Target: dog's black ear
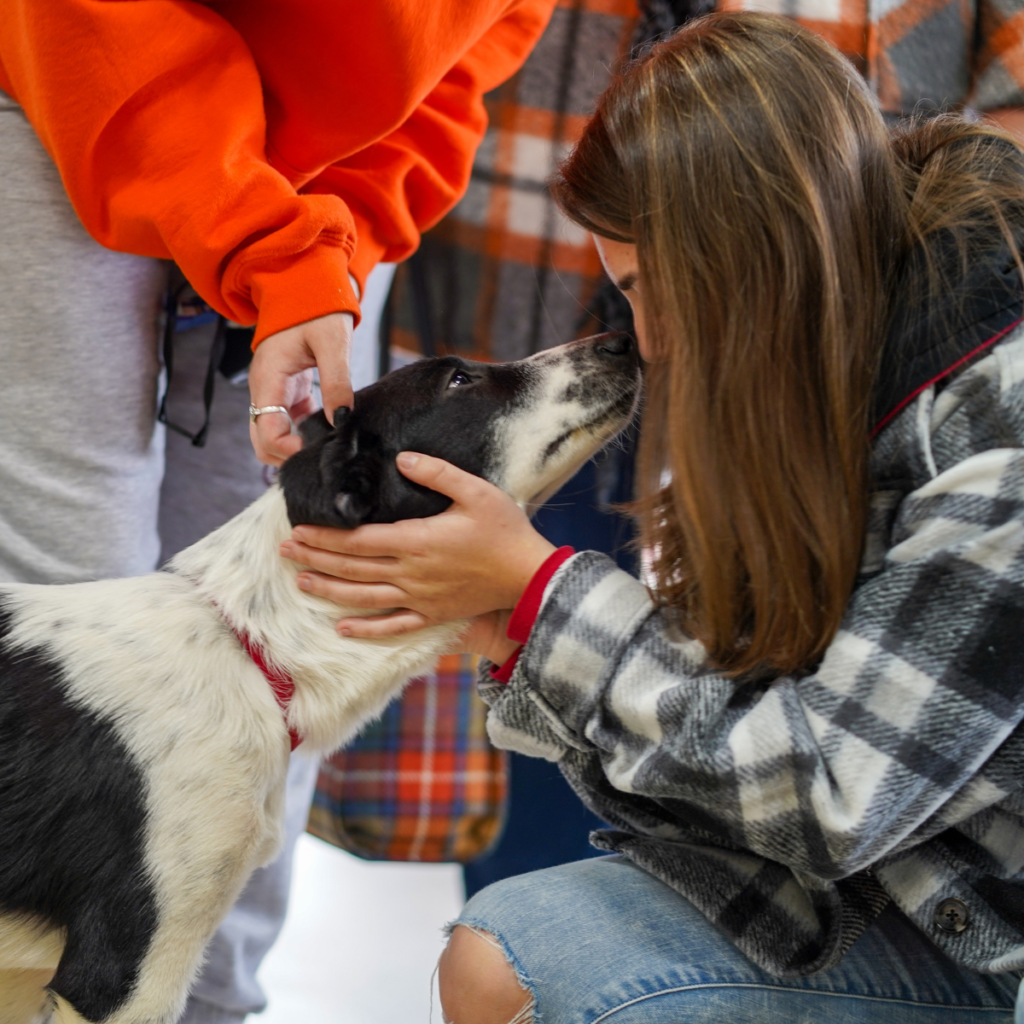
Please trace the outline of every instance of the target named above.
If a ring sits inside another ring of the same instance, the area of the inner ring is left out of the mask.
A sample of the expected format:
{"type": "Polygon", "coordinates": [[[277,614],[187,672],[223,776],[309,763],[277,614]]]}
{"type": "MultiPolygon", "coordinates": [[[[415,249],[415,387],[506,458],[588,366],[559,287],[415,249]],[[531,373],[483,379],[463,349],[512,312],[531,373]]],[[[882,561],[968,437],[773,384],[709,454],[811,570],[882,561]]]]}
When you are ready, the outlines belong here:
{"type": "Polygon", "coordinates": [[[334,491],[330,499],[337,516],[336,525],[351,529],[368,522],[376,511],[378,500],[380,469],[379,446],[363,436],[353,420],[349,418],[350,409],[340,408],[335,412],[336,426],[334,436],[324,445],[321,455],[321,471],[324,484],[334,491]]]}
{"type": "Polygon", "coordinates": [[[329,434],[333,429],[327,420],[324,412],[322,409],[308,417],[299,425],[298,430],[305,447],[309,447],[329,434]]]}
{"type": "Polygon", "coordinates": [[[299,426],[298,430],[305,446],[311,446],[334,431],[343,429],[348,418],[352,411],[350,407],[342,406],[334,411],[334,427],[329,423],[324,410],[320,410],[305,419],[299,426]]]}
{"type": "Polygon", "coordinates": [[[358,431],[352,409],[340,406],[335,412],[335,426],[331,427],[322,411],[310,416],[300,427],[304,442],[303,448],[284,463],[279,474],[279,480],[284,491],[291,525],[305,524],[352,527],[365,520],[373,503],[374,488],[366,467],[359,468],[366,460],[358,457],[358,431]],[[352,494],[348,501],[341,500],[345,493],[352,494]]]}
{"type": "MultiPolygon", "coordinates": [[[[322,463],[325,483],[333,483],[334,492],[332,504],[340,520],[338,525],[351,529],[370,521],[380,521],[381,482],[384,458],[382,445],[376,435],[361,430],[351,420],[346,427],[340,427],[335,437],[325,449],[322,463]]],[[[339,410],[336,415],[343,414],[348,410],[339,410]]]]}
{"type": "Polygon", "coordinates": [[[340,518],[340,525],[347,529],[352,529],[367,522],[376,505],[373,499],[373,486],[362,472],[349,473],[343,484],[344,489],[335,495],[334,506],[340,518]]]}
{"type": "MultiPolygon", "coordinates": [[[[366,428],[356,415],[345,407],[335,411],[335,427],[322,429],[316,441],[307,441],[303,449],[286,461],[278,476],[285,494],[290,520],[294,526],[303,523],[353,529],[365,523],[379,523],[434,515],[448,507],[451,499],[413,483],[398,473],[395,463],[395,449],[384,445],[376,431],[366,428]]],[[[327,423],[320,413],[321,428],[327,423]]]]}

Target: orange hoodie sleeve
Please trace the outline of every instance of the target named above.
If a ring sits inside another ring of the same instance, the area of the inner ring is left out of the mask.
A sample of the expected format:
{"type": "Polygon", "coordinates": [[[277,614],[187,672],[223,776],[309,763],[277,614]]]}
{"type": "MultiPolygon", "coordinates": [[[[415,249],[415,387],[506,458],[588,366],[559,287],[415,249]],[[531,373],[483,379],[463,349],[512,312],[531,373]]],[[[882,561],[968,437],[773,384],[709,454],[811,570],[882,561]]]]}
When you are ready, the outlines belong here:
{"type": "MultiPolygon", "coordinates": [[[[463,55],[454,54],[452,70],[396,133],[350,156],[347,169],[380,179],[374,187],[324,180],[302,194],[267,161],[266,121],[261,77],[245,40],[231,24],[205,5],[178,0],[7,0],[0,22],[0,87],[17,98],[57,165],[69,197],[85,227],[103,246],[177,261],[199,292],[226,315],[242,323],[258,322],[257,339],[319,315],[359,308],[347,274],[360,230],[367,238],[354,269],[364,276],[380,254],[414,246],[416,229],[443,214],[464,187],[472,154],[484,128],[480,94],[519,67],[551,11],[552,0],[524,0],[463,55]],[[484,74],[473,51],[489,49],[491,60],[484,74]],[[515,16],[520,7],[535,17],[515,16]]],[[[386,51],[387,39],[362,41],[386,51]]]]}
{"type": "Polygon", "coordinates": [[[524,62],[546,26],[553,9],[552,0],[533,0],[522,4],[495,25],[462,57],[398,130],[354,156],[330,166],[308,185],[305,192],[336,194],[345,200],[357,226],[358,244],[350,266],[361,287],[369,270],[379,261],[397,262],[409,256],[418,246],[420,233],[438,222],[461,197],[467,187],[476,150],[488,125],[482,95],[504,82],[524,62]]]}

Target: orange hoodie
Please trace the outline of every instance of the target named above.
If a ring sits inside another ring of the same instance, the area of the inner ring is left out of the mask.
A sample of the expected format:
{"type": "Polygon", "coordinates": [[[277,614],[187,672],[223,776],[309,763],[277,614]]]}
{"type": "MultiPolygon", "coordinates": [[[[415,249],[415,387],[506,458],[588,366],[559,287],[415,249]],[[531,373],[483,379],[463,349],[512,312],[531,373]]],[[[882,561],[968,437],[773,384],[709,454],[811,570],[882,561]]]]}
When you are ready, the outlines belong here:
{"type": "Polygon", "coordinates": [[[475,150],[487,125],[481,96],[518,70],[550,18],[553,0],[87,0],[4,0],[0,26],[0,88],[19,102],[57,165],[75,210],[91,235],[107,248],[175,260],[203,297],[234,321],[258,324],[256,339],[329,312],[359,310],[348,272],[363,286],[367,272],[380,260],[401,260],[415,249],[421,232],[449,211],[466,187],[475,150]]]}

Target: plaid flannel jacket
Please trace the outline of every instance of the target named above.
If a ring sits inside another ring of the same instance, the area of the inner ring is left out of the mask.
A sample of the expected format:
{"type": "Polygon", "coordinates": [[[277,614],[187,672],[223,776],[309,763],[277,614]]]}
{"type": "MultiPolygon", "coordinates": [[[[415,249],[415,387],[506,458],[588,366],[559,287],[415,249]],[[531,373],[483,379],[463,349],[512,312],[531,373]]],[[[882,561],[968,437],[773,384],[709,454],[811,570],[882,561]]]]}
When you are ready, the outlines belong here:
{"type": "Polygon", "coordinates": [[[897,115],[969,106],[980,111],[1024,104],[1024,2],[1020,0],[785,0],[719,0],[719,10],[761,10],[790,16],[806,27],[828,39],[857,65],[875,90],[883,112],[897,115]]]}
{"type": "Polygon", "coordinates": [[[930,386],[893,418],[876,439],[872,464],[874,495],[864,566],[840,632],[813,674],[744,686],[708,668],[701,643],[682,637],[642,584],[599,554],[584,551],[564,564],[548,585],[537,621],[507,687],[483,675],[480,690],[491,708],[487,727],[495,744],[556,761],[581,796],[613,829],[593,837],[601,848],[622,853],[684,895],[756,962],[777,975],[806,974],[834,965],[890,898],[953,960],[976,970],[1002,971],[1024,967],[1024,729],[1017,728],[1024,714],[1024,327],[1017,327],[941,391],[930,386]]]}

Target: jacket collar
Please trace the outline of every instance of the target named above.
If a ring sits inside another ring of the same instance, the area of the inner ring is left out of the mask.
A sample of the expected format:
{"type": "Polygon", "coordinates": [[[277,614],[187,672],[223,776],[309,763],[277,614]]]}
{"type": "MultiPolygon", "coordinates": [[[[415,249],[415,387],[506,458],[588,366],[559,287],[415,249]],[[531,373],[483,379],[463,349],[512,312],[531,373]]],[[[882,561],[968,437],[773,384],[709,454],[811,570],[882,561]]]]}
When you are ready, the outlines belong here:
{"type": "Polygon", "coordinates": [[[973,246],[969,241],[966,270],[949,234],[939,238],[932,251],[944,288],[940,296],[931,295],[919,282],[926,281],[926,263],[922,249],[911,254],[900,276],[899,293],[907,297],[896,312],[887,333],[874,392],[872,418],[874,436],[924,389],[948,376],[1010,332],[1024,318],[1024,290],[1016,261],[1005,241],[993,247],[990,234],[973,246]]]}

